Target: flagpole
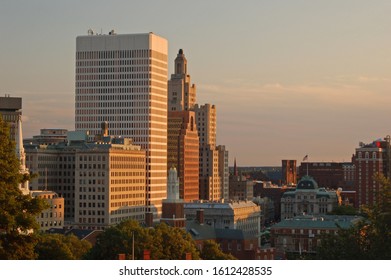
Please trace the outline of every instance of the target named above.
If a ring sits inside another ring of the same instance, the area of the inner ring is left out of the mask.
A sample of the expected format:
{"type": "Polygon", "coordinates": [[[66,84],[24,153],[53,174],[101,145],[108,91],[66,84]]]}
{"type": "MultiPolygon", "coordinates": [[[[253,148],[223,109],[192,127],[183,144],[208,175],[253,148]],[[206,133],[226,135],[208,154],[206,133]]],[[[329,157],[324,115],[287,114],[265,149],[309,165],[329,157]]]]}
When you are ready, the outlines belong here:
{"type": "Polygon", "coordinates": [[[307,161],[307,178],[308,176],[308,154],[306,159],[307,161]]]}
{"type": "Polygon", "coordinates": [[[308,154],[303,158],[303,162],[307,161],[307,177],[308,175],[308,154]]]}

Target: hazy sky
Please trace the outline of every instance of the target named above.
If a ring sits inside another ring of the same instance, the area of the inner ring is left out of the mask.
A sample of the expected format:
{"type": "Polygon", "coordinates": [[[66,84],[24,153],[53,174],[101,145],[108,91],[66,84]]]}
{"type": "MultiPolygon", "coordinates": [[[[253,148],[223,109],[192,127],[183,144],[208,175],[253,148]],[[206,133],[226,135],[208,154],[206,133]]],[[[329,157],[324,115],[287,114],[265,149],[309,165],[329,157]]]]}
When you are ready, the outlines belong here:
{"type": "Polygon", "coordinates": [[[391,105],[391,0],[319,0],[189,1],[183,0],[151,1],[112,0],[108,1],[0,0],[0,95],[9,94],[23,98],[24,132],[25,137],[39,134],[39,128],[61,128],[74,129],[75,40],[77,35],[86,35],[89,28],[106,34],[113,28],[120,34],[152,32],[166,38],[169,43],[169,74],[173,73],[173,63],[179,48],[183,49],[188,61],[188,71],[197,87],[197,100],[199,104],[209,103],[217,105],[217,143],[226,145],[230,153],[230,165],[237,158],[238,165],[280,165],[282,159],[297,159],[299,163],[307,153],[310,161],[348,161],[360,141],[368,142],[391,133],[389,116],[391,105]]]}

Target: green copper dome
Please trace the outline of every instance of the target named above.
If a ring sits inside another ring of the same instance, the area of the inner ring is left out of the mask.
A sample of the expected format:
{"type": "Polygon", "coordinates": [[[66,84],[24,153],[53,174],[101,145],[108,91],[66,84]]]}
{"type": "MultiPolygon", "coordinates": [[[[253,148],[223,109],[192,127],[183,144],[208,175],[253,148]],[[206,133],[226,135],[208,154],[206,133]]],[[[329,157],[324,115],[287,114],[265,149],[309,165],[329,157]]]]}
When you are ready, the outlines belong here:
{"type": "Polygon", "coordinates": [[[303,189],[312,190],[318,189],[318,185],[315,180],[311,177],[307,175],[307,176],[302,177],[300,181],[298,182],[297,187],[296,189],[300,189],[305,190],[303,189]]]}

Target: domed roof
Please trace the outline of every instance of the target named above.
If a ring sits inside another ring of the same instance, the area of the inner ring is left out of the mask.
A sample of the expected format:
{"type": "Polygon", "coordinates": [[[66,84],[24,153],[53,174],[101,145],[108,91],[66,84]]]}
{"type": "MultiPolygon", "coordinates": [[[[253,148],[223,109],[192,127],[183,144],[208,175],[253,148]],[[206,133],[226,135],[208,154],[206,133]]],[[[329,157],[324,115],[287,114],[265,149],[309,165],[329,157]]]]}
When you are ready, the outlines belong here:
{"type": "Polygon", "coordinates": [[[296,190],[300,190],[298,189],[305,190],[303,189],[310,190],[318,189],[318,185],[315,180],[311,177],[307,175],[307,176],[302,177],[302,179],[298,182],[296,190]]]}

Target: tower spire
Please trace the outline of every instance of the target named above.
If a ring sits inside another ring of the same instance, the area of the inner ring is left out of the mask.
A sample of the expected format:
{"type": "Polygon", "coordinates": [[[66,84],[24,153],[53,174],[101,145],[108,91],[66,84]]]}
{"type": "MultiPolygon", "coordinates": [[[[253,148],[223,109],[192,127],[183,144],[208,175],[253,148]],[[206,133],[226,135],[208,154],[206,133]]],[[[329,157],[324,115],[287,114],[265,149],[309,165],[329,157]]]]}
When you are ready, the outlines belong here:
{"type": "Polygon", "coordinates": [[[232,175],[237,176],[238,176],[238,172],[237,168],[236,157],[234,159],[234,174],[232,175]]]}
{"type": "MultiPolygon", "coordinates": [[[[17,124],[17,128],[15,132],[16,152],[18,158],[20,163],[19,167],[20,173],[24,174],[28,174],[29,173],[27,168],[26,167],[26,157],[23,145],[22,124],[21,115],[18,116],[17,124]]],[[[24,194],[28,194],[29,192],[29,186],[28,181],[27,181],[20,184],[19,187],[23,193],[24,194]]]]}

